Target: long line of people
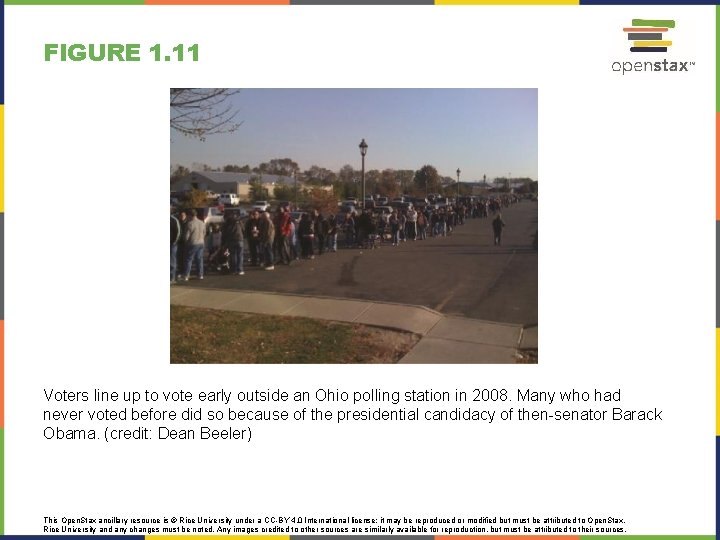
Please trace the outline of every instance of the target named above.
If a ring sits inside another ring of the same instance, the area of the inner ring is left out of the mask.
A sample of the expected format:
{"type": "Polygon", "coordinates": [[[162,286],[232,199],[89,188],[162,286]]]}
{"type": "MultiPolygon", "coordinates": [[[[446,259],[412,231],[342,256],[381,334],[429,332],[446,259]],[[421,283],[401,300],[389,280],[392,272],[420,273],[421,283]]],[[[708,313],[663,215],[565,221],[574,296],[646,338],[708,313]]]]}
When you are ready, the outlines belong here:
{"type": "Polygon", "coordinates": [[[300,213],[298,220],[285,208],[278,208],[274,215],[254,209],[244,223],[232,212],[225,212],[223,225],[214,225],[207,232],[205,223],[199,219],[195,210],[179,213],[177,217],[171,214],[171,285],[178,279],[188,281],[194,263],[199,279],[203,279],[207,265],[214,271],[243,276],[245,260],[252,266],[263,268],[268,271],[274,270],[276,264],[290,265],[300,259],[314,259],[316,255],[338,251],[338,234],[343,233],[345,248],[374,249],[386,243],[397,247],[400,243],[448,236],[468,219],[485,218],[493,214],[494,244],[499,245],[504,224],[500,215],[501,208],[517,203],[520,199],[512,194],[497,197],[463,202],[438,208],[429,206],[419,209],[395,209],[389,214],[376,214],[369,210],[348,213],[340,218],[334,215],[324,216],[317,210],[300,213]]]}

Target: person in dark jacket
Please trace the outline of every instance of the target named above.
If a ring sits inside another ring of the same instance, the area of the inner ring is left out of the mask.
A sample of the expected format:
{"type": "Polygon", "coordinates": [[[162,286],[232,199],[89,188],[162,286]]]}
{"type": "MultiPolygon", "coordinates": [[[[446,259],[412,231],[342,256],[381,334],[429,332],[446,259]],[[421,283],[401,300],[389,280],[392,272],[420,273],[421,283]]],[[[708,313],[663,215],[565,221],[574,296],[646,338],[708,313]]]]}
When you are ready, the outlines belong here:
{"type": "Polygon", "coordinates": [[[314,213],[314,217],[315,233],[317,239],[318,251],[318,255],[322,255],[325,249],[325,245],[329,227],[327,221],[323,215],[315,209],[314,213]]]}
{"type": "Polygon", "coordinates": [[[287,208],[279,207],[276,213],[274,225],[275,227],[275,242],[274,249],[276,258],[280,264],[290,265],[291,261],[290,250],[291,218],[287,208]]]}
{"type": "Polygon", "coordinates": [[[181,211],[177,217],[180,227],[180,238],[177,244],[177,256],[178,266],[177,271],[178,275],[184,275],[185,269],[185,256],[186,252],[185,241],[185,233],[188,221],[186,212],[181,211]]]}
{"type": "Polygon", "coordinates": [[[347,214],[344,225],[345,231],[345,237],[346,247],[349,248],[353,246],[355,238],[355,212],[347,214]]]}
{"type": "Polygon", "coordinates": [[[365,246],[372,231],[373,226],[372,221],[370,214],[368,210],[364,210],[360,215],[357,220],[358,232],[358,244],[361,248],[365,246]]]}
{"type": "Polygon", "coordinates": [[[181,226],[179,220],[171,214],[170,217],[170,284],[172,285],[176,282],[177,268],[177,259],[178,243],[181,237],[181,226]]]}
{"type": "Polygon", "coordinates": [[[314,259],[313,249],[314,233],[314,223],[309,214],[304,213],[300,221],[298,228],[298,236],[300,240],[302,258],[314,259]]]}
{"type": "Polygon", "coordinates": [[[492,222],[493,231],[494,237],[494,245],[499,246],[501,245],[502,232],[505,225],[504,221],[502,220],[502,216],[499,211],[492,222]]]}
{"type": "Polygon", "coordinates": [[[236,217],[234,213],[226,210],[224,218],[223,226],[221,234],[221,242],[223,246],[228,249],[230,253],[231,271],[236,275],[244,275],[243,264],[243,226],[236,217]]]}
{"type": "Polygon", "coordinates": [[[259,242],[261,250],[263,254],[263,261],[265,265],[265,270],[275,270],[274,263],[273,248],[275,233],[275,228],[268,212],[263,212],[260,217],[259,228],[259,242]]]}

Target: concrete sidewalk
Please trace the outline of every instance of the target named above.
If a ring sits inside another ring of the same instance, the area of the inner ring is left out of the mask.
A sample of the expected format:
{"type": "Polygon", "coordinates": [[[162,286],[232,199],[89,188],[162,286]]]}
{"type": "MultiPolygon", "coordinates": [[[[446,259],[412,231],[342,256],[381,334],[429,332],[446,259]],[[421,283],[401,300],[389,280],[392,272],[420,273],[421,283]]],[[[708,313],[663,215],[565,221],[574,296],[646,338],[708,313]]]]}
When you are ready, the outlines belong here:
{"type": "MultiPolygon", "coordinates": [[[[477,363],[516,363],[519,357],[517,349],[523,341],[533,342],[532,336],[528,336],[524,339],[522,326],[447,316],[425,307],[369,301],[305,296],[264,292],[194,288],[183,285],[170,288],[171,304],[184,306],[273,315],[294,316],[361,324],[415,333],[422,337],[415,346],[399,363],[431,364],[444,363],[452,364],[477,363]]],[[[537,347],[537,328],[535,328],[534,341],[537,347]]]]}

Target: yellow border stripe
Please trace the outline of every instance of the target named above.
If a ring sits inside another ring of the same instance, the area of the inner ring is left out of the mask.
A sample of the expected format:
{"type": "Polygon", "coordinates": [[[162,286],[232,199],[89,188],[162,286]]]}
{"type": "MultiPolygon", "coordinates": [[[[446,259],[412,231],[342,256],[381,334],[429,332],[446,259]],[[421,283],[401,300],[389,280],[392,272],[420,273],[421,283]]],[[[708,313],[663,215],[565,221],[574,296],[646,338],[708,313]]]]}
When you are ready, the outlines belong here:
{"type": "Polygon", "coordinates": [[[435,5],[580,5],[580,0],[435,0],[435,5]]]}
{"type": "Polygon", "coordinates": [[[672,41],[668,40],[663,41],[634,41],[633,44],[634,47],[663,47],[672,46],[672,41]]]}

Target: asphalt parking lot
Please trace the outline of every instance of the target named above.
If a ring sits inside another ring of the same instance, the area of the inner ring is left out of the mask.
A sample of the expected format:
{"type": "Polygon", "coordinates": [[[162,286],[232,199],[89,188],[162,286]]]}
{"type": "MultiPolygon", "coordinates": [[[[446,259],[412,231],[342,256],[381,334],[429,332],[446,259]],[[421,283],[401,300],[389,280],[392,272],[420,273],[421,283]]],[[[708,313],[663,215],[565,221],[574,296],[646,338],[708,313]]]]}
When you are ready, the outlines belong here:
{"type": "Polygon", "coordinates": [[[345,249],[342,232],[338,238],[338,253],[327,253],[312,260],[295,261],[289,268],[278,264],[273,272],[249,266],[246,254],[245,276],[220,275],[207,272],[203,281],[191,278],[188,283],[194,287],[235,290],[265,291],[381,301],[425,306],[447,314],[507,323],[521,324],[527,327],[538,324],[538,252],[533,247],[533,238],[537,231],[538,203],[524,201],[503,210],[503,219],[506,224],[501,248],[492,245],[491,219],[469,219],[450,236],[403,243],[396,248],[387,243],[374,250],[345,249]]]}

